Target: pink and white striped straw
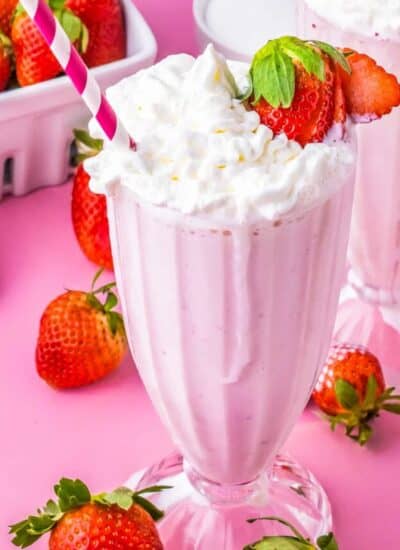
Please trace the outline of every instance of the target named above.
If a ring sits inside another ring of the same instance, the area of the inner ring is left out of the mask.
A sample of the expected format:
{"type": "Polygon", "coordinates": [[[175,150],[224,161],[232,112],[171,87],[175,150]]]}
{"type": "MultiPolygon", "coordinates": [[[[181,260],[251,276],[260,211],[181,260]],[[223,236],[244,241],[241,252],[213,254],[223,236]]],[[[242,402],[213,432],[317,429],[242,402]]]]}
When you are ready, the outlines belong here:
{"type": "Polygon", "coordinates": [[[20,2],[34,22],[48,44],[51,50],[79,93],[106,136],[112,143],[119,146],[135,148],[135,141],[130,137],[107,100],[101,92],[99,85],[91,74],[75,47],[71,43],[67,35],[49,7],[43,0],[20,0],[20,2]]]}

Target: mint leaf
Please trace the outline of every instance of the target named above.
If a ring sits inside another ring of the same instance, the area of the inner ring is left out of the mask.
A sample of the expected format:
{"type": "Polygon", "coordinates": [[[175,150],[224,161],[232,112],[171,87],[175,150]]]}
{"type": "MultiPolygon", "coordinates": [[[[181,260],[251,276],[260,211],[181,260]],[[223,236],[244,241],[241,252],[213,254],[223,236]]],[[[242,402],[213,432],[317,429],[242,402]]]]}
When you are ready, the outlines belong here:
{"type": "Polygon", "coordinates": [[[318,545],[321,550],[339,550],[339,548],[334,536],[333,533],[330,533],[327,535],[322,536],[317,539],[317,543],[318,545]]]}
{"type": "Polygon", "coordinates": [[[358,395],[354,387],[350,383],[343,379],[338,379],[335,384],[335,389],[336,397],[340,405],[344,408],[349,410],[358,404],[359,400],[358,395]]]}
{"type": "Polygon", "coordinates": [[[81,506],[90,502],[91,496],[88,488],[81,480],[74,480],[66,478],[62,478],[59,483],[55,485],[54,490],[59,499],[59,506],[61,511],[64,512],[81,506]]]}
{"type": "Polygon", "coordinates": [[[327,43],[315,40],[310,42],[316,45],[319,49],[328,55],[332,60],[340,65],[347,73],[351,74],[351,68],[346,58],[346,55],[334,47],[327,43]]]}

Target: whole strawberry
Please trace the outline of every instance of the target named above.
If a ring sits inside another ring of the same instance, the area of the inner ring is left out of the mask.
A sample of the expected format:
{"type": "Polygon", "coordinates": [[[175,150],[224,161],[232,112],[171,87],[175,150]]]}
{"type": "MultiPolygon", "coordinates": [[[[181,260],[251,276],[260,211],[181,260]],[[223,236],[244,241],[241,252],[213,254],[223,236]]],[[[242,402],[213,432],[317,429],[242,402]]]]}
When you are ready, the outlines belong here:
{"type": "Polygon", "coordinates": [[[11,43],[7,36],[0,31],[0,91],[5,90],[9,82],[11,74],[11,60],[12,54],[11,43]]]}
{"type": "Polygon", "coordinates": [[[292,535],[272,536],[266,536],[262,539],[252,544],[246,546],[243,550],[340,550],[332,532],[327,535],[323,535],[318,538],[315,546],[309,539],[307,539],[291,524],[287,521],[278,517],[272,516],[268,516],[248,520],[249,523],[262,520],[277,522],[285,526],[291,531],[292,535]]]}
{"type": "Polygon", "coordinates": [[[250,93],[250,107],[259,114],[261,122],[270,127],[275,134],[285,133],[288,138],[295,140],[303,146],[309,143],[322,141],[334,123],[343,120],[342,109],[341,81],[336,70],[336,65],[341,65],[343,72],[350,72],[350,68],[343,54],[328,44],[321,42],[304,41],[296,37],[286,36],[269,42],[255,54],[250,71],[250,77],[252,85],[250,93]]]}
{"type": "MultiPolygon", "coordinates": [[[[89,187],[90,177],[85,170],[82,161],[78,167],[73,180],[71,211],[74,230],[81,249],[88,259],[100,266],[112,270],[113,266],[109,233],[109,228],[106,207],[106,200],[104,196],[92,192],[89,187]]],[[[103,141],[91,138],[87,133],[81,130],[76,130],[75,135],[76,141],[85,146],[85,153],[79,156],[82,159],[96,154],[102,149],[103,141]]]]}
{"type": "Polygon", "coordinates": [[[164,516],[162,512],[141,495],[161,491],[170,487],[164,486],[156,486],[134,492],[127,488],[122,487],[112,492],[93,495],[82,481],[63,478],[54,488],[58,500],[49,500],[44,508],[35,516],[30,516],[25,520],[10,526],[10,533],[14,537],[12,541],[15,546],[25,548],[31,545],[47,532],[51,532],[49,550],[162,550],[163,547],[154,523],[164,516]]]}
{"type": "Polygon", "coordinates": [[[124,357],[127,347],[125,332],[121,315],[113,310],[117,303],[117,298],[112,290],[116,283],[109,283],[95,290],[94,285],[101,272],[100,270],[94,279],[91,292],[73,291],[69,290],[52,301],[47,307],[42,316],[36,350],[36,364],[39,375],[50,385],[56,388],[71,388],[88,384],[100,379],[118,367],[124,357]],[[99,299],[98,294],[106,295],[103,304],[99,299]]]}
{"type": "Polygon", "coordinates": [[[394,394],[395,387],[386,388],[382,369],[378,359],[365,348],[346,344],[336,344],[331,349],[327,360],[313,394],[314,401],[323,412],[328,416],[333,431],[338,424],[345,426],[347,435],[364,446],[372,435],[371,421],[378,416],[381,410],[400,414],[400,396],[394,394]]]}
{"type": "MultiPolygon", "coordinates": [[[[20,86],[27,86],[48,80],[57,76],[63,71],[61,67],[34,23],[19,3],[12,22],[11,37],[15,56],[17,80],[20,86]]],[[[49,5],[70,39],[81,53],[87,48],[88,35],[87,30],[77,16],[63,7],[63,0],[49,0],[49,5]]]]}
{"type": "Polygon", "coordinates": [[[126,38],[123,13],[120,0],[66,0],[65,5],[77,15],[81,19],[88,29],[89,33],[89,42],[87,50],[83,54],[83,58],[89,67],[93,67],[109,63],[126,57],[126,38]]]}
{"type": "Polygon", "coordinates": [[[0,29],[6,36],[10,36],[11,28],[11,22],[13,14],[19,0],[0,0],[0,29]]]}
{"type": "Polygon", "coordinates": [[[303,146],[315,142],[323,142],[332,127],[336,127],[336,135],[343,134],[347,115],[357,122],[367,122],[390,112],[392,108],[400,104],[400,85],[394,76],[389,74],[366,55],[347,50],[341,51],[323,42],[317,41],[305,41],[291,35],[270,41],[258,51],[253,59],[250,71],[250,88],[242,99],[247,100],[247,106],[259,114],[261,122],[271,128],[275,135],[283,133],[303,146]]]}

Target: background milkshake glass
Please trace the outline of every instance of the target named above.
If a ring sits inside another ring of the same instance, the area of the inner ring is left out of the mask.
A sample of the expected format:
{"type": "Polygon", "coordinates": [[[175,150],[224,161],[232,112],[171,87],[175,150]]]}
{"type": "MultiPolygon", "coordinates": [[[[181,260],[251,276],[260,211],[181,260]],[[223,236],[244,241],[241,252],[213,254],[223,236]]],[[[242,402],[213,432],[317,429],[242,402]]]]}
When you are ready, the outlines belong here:
{"type": "MultiPolygon", "coordinates": [[[[343,293],[343,302],[339,310],[335,333],[339,340],[366,345],[379,357],[386,369],[387,378],[396,384],[400,379],[400,175],[400,109],[396,108],[390,115],[372,123],[357,125],[358,141],[358,155],[357,178],[348,256],[350,267],[347,286],[343,293]]],[[[389,11],[386,1],[352,2],[351,6],[345,6],[345,1],[330,2],[327,10],[325,0],[298,0],[298,33],[309,38],[319,38],[338,46],[346,46],[368,54],[389,72],[400,78],[400,4],[397,16],[389,11]],[[367,15],[369,5],[374,10],[367,15]]]]}
{"type": "MultiPolygon", "coordinates": [[[[345,171],[332,169],[331,183],[316,177],[330,192],[319,201],[309,201],[309,207],[270,219],[219,221],[205,207],[201,213],[187,214],[169,205],[156,205],[144,199],[126,167],[131,160],[110,151],[102,164],[101,155],[91,161],[92,182],[114,163],[114,174],[105,185],[95,183],[95,189],[106,193],[115,271],[130,345],[137,366],[150,397],[179,451],[148,470],[138,482],[141,487],[162,483],[174,486],[153,499],[167,514],[158,527],[166,550],[238,550],[267,534],[287,534],[284,527],[267,522],[247,523],[248,518],[269,515],[280,516],[291,522],[313,539],[331,529],[330,507],[325,493],[311,474],[291,459],[276,456],[308,400],[329,347],[345,265],[354,181],[354,171],[351,162],[345,171]]],[[[210,88],[220,86],[222,66],[212,65],[219,57],[209,49],[194,68],[194,85],[201,88],[201,79],[218,73],[218,79],[210,78],[210,88]]],[[[214,107],[225,93],[217,90],[209,103],[214,107]]],[[[173,66],[163,83],[172,82],[177,69],[173,66]]],[[[277,171],[275,185],[277,194],[282,185],[277,171]]],[[[157,183],[150,177],[145,180],[149,189],[157,183]]],[[[296,145],[299,156],[309,154],[296,145]]],[[[271,147],[286,142],[280,138],[271,147]]],[[[130,96],[122,89],[120,97],[130,96]]]]}

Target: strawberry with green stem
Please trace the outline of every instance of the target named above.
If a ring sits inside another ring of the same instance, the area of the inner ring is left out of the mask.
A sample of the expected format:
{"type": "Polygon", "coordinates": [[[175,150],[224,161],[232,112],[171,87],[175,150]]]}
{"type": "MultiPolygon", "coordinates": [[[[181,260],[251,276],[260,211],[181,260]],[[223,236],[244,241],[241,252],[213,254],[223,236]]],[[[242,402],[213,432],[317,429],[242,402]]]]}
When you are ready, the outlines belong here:
{"type": "Polygon", "coordinates": [[[325,414],[331,425],[333,431],[339,424],[345,427],[346,435],[363,446],[368,442],[372,434],[372,422],[383,411],[400,414],[400,395],[394,395],[395,388],[386,386],[381,366],[379,360],[364,347],[346,344],[335,344],[331,349],[324,367],[313,394],[313,400],[325,414]]]}
{"type": "Polygon", "coordinates": [[[26,548],[34,543],[46,533],[51,532],[49,543],[49,550],[64,550],[71,549],[92,550],[99,548],[103,550],[162,550],[163,547],[154,523],[163,517],[163,512],[144,496],[150,493],[155,493],[170,488],[169,486],[154,486],[134,492],[126,487],[120,487],[112,492],[93,495],[82,481],[63,478],[54,488],[57,499],[48,501],[44,508],[38,510],[37,515],[31,515],[27,519],[10,526],[10,533],[13,537],[12,543],[21,548],[26,548]]]}
{"type": "MultiPolygon", "coordinates": [[[[15,56],[17,80],[20,86],[27,86],[48,80],[57,76],[62,72],[62,68],[34,23],[22,6],[18,4],[12,23],[11,36],[15,56]]],[[[48,4],[71,40],[81,53],[87,49],[89,37],[87,28],[73,12],[65,7],[64,0],[49,0],[48,4]]]]}
{"type": "Polygon", "coordinates": [[[273,516],[248,519],[249,524],[259,520],[278,522],[287,527],[292,533],[292,535],[280,536],[266,536],[262,539],[252,544],[246,546],[243,550],[340,550],[332,532],[317,539],[317,543],[315,546],[309,539],[304,537],[292,524],[280,518],[273,516]]]}
{"type": "Polygon", "coordinates": [[[246,102],[249,109],[253,109],[259,114],[261,122],[271,128],[274,134],[283,134],[304,146],[310,143],[323,141],[334,124],[343,134],[344,124],[348,115],[357,122],[366,122],[389,113],[393,107],[400,105],[400,85],[395,77],[389,74],[367,55],[348,50],[341,51],[324,42],[303,40],[289,35],[269,42],[257,52],[253,59],[249,73],[250,87],[241,99],[246,102]]]}
{"type": "Polygon", "coordinates": [[[73,181],[71,212],[74,231],[81,249],[88,259],[98,265],[112,271],[113,267],[105,196],[91,192],[89,187],[90,177],[84,168],[83,161],[87,158],[97,155],[103,149],[103,140],[92,138],[85,130],[75,130],[74,133],[79,152],[76,158],[78,165],[73,181]]]}
{"type": "Polygon", "coordinates": [[[118,302],[117,297],[113,291],[115,285],[114,281],[95,289],[95,285],[103,270],[99,270],[93,280],[91,290],[87,292],[70,290],[59,296],[49,304],[42,315],[36,349],[36,366],[38,373],[50,386],[61,389],[77,387],[97,381],[116,369],[120,364],[127,350],[127,343],[122,316],[114,309],[118,302]],[[99,298],[100,294],[104,296],[103,302],[99,298]]]}
{"type": "Polygon", "coordinates": [[[83,54],[83,59],[89,67],[93,67],[106,64],[124,58],[126,54],[126,35],[121,0],[65,0],[65,5],[81,19],[87,27],[89,32],[89,41],[87,50],[83,54]]]}

